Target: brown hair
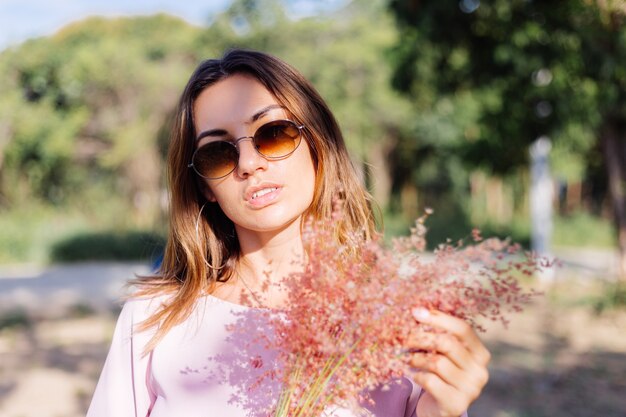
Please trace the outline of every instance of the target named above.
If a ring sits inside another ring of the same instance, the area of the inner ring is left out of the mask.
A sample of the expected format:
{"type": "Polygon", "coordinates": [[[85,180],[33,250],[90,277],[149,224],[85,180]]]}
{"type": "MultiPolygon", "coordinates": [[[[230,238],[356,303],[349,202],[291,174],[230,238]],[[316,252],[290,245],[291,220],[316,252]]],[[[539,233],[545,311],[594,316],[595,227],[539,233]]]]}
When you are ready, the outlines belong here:
{"type": "Polygon", "coordinates": [[[312,85],[297,71],[282,60],[262,52],[238,49],[229,51],[220,59],[209,59],[200,64],[190,78],[180,99],[172,131],[167,163],[170,197],[170,218],[169,233],[162,264],[156,276],[141,277],[133,283],[140,285],[136,296],[154,296],[167,293],[173,294],[166,304],[140,325],[142,330],[157,326],[157,331],[146,350],[151,350],[167,331],[189,316],[197,299],[204,292],[211,292],[217,282],[229,280],[240,254],[240,247],[233,223],[222,211],[217,203],[207,202],[201,188],[202,184],[188,166],[196,146],[193,109],[195,100],[204,89],[234,74],[243,74],[255,77],[297,121],[305,126],[304,137],[309,146],[316,171],[316,181],[312,203],[302,218],[331,219],[334,198],[340,197],[345,211],[338,227],[340,240],[351,232],[362,230],[364,238],[370,238],[375,229],[370,197],[359,181],[347,151],[339,126],[327,105],[312,85]]]}

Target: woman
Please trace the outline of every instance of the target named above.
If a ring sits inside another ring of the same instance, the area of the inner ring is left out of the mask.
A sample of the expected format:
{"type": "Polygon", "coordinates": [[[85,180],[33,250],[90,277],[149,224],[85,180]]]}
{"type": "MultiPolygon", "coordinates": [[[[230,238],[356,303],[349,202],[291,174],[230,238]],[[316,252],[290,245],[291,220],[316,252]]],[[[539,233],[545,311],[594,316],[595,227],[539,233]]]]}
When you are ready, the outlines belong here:
{"type": "MultiPolygon", "coordinates": [[[[123,306],[109,353],[87,416],[233,416],[256,415],[276,398],[277,387],[269,385],[242,398],[238,382],[249,381],[255,367],[241,371],[227,370],[233,339],[225,327],[235,321],[238,314],[256,308],[281,308],[287,301],[285,292],[276,284],[279,278],[296,271],[305,259],[300,230],[304,219],[331,219],[335,197],[340,196],[346,213],[339,220],[340,235],[362,229],[367,240],[375,231],[369,196],[357,179],[339,129],[327,105],[307,80],[290,66],[276,58],[259,52],[233,49],[221,59],[202,62],[188,82],[180,100],[168,157],[168,171],[171,196],[169,239],[159,274],[138,280],[138,292],[123,306]]],[[[487,380],[488,352],[469,326],[462,321],[438,312],[415,310],[416,320],[445,331],[434,339],[410,344],[411,364],[422,370],[415,376],[415,383],[393,384],[391,391],[377,392],[373,413],[378,416],[458,417],[480,393],[487,380]],[[419,352],[427,344],[438,352],[434,357],[419,352]]],[[[259,358],[271,361],[272,353],[259,350],[259,358]]]]}

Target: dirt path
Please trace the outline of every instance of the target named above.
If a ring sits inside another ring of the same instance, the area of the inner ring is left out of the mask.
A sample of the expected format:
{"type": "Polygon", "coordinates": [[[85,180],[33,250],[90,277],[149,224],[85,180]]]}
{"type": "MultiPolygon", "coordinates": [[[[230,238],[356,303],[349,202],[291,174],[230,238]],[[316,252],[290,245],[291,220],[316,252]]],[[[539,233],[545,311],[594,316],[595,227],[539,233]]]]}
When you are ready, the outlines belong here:
{"type": "Polygon", "coordinates": [[[137,274],[145,274],[149,272],[149,267],[142,263],[90,262],[46,267],[28,266],[0,266],[0,312],[18,309],[23,309],[33,313],[48,315],[64,311],[69,307],[75,305],[89,306],[94,309],[108,309],[113,304],[119,301],[124,293],[124,285],[137,274]]]}
{"type": "Polygon", "coordinates": [[[84,416],[106,354],[126,282],[137,274],[145,274],[150,270],[145,264],[111,263],[82,263],[42,268],[29,266],[9,267],[0,267],[0,417],[77,417],[84,416]]]}
{"type": "Polygon", "coordinates": [[[545,300],[513,319],[507,331],[496,325],[491,326],[483,337],[493,355],[490,382],[483,395],[471,410],[474,416],[501,417],[509,416],[522,417],[626,417],[626,311],[612,311],[598,315],[587,305],[559,305],[545,300]]]}

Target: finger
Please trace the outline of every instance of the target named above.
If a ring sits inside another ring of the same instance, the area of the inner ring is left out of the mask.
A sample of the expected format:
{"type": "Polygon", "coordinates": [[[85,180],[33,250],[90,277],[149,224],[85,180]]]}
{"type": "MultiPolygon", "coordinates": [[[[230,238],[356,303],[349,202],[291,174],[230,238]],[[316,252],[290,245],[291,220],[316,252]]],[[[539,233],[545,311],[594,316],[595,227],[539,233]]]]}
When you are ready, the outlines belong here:
{"type": "Polygon", "coordinates": [[[422,353],[417,353],[412,355],[409,361],[410,365],[417,369],[435,374],[446,383],[464,392],[470,392],[476,389],[480,390],[485,386],[488,380],[488,373],[486,369],[475,365],[465,369],[458,366],[446,356],[436,354],[422,353]]]}
{"type": "Polygon", "coordinates": [[[442,333],[438,334],[427,332],[421,333],[414,333],[405,344],[412,352],[425,352],[438,353],[449,357],[455,364],[458,368],[467,368],[472,364],[476,364],[476,360],[459,340],[454,336],[442,333]]]}
{"type": "Polygon", "coordinates": [[[469,372],[479,372],[486,369],[486,365],[479,362],[476,358],[457,337],[444,333],[436,334],[428,332],[418,334],[413,334],[405,345],[413,352],[428,352],[441,354],[447,357],[459,368],[469,372]]]}
{"type": "Polygon", "coordinates": [[[448,415],[460,416],[464,411],[468,409],[470,404],[475,398],[473,398],[474,393],[470,394],[460,391],[447,384],[435,374],[427,372],[420,372],[414,375],[413,380],[427,392],[441,407],[446,409],[448,415]]]}
{"type": "Polygon", "coordinates": [[[412,312],[416,320],[423,324],[427,324],[436,328],[444,330],[458,338],[481,365],[486,365],[489,361],[491,356],[489,352],[485,347],[474,330],[463,320],[435,310],[428,310],[421,308],[415,308],[412,312]]]}
{"type": "Polygon", "coordinates": [[[409,362],[411,366],[422,371],[433,373],[440,377],[445,382],[461,390],[465,384],[466,375],[458,366],[445,356],[441,355],[425,353],[417,353],[411,355],[409,362]]]}
{"type": "Polygon", "coordinates": [[[489,375],[486,365],[479,365],[475,359],[456,337],[445,334],[428,334],[418,337],[411,344],[411,350],[423,351],[427,353],[414,352],[409,360],[409,364],[414,367],[436,375],[446,383],[463,392],[470,393],[472,397],[478,395],[488,381],[489,375]]]}

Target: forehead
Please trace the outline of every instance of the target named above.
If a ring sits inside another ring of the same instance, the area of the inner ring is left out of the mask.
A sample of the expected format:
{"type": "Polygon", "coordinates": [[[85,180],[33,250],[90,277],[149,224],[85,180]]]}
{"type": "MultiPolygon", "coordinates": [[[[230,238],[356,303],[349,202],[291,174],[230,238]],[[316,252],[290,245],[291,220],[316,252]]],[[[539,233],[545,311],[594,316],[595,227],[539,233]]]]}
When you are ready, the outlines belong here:
{"type": "MultiPolygon", "coordinates": [[[[193,105],[194,117],[194,123],[197,133],[207,129],[226,128],[250,122],[250,117],[260,109],[273,104],[279,104],[275,97],[256,79],[247,75],[237,74],[228,77],[204,89],[197,98],[193,105]]],[[[278,113],[283,110],[274,110],[278,113]]]]}

